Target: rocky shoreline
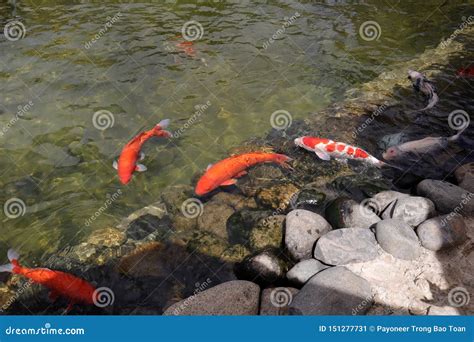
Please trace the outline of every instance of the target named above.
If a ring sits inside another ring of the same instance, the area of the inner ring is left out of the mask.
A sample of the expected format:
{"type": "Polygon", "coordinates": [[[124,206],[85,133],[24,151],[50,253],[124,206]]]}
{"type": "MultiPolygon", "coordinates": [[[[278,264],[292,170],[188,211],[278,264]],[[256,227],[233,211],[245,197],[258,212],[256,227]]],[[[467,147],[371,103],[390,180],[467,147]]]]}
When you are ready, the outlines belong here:
{"type": "MultiPolygon", "coordinates": [[[[73,273],[112,291],[115,298],[110,305],[89,307],[76,306],[71,314],[271,315],[454,314],[474,314],[474,301],[469,300],[474,292],[474,193],[474,162],[459,165],[448,180],[431,179],[427,169],[424,178],[418,173],[401,173],[395,170],[383,171],[365,166],[318,162],[313,155],[297,149],[292,144],[293,138],[312,131],[311,127],[320,127],[319,133],[325,136],[330,128],[340,141],[357,144],[357,120],[394,101],[393,89],[404,82],[406,68],[402,64],[399,71],[383,73],[375,80],[363,86],[359,95],[300,122],[296,122],[284,132],[274,131],[265,138],[255,139],[229,152],[276,150],[292,157],[295,171],[288,171],[272,165],[261,165],[253,168],[234,187],[218,191],[205,198],[195,198],[192,185],[179,185],[166,188],[157,202],[131,214],[118,225],[94,232],[87,240],[51,256],[42,266],[73,273]]],[[[30,284],[13,275],[0,290],[1,311],[8,314],[59,314],[66,306],[64,301],[50,303],[46,289],[30,284]]],[[[429,50],[409,66],[419,68],[446,64],[450,55],[465,48],[462,43],[452,42],[450,49],[429,50]]]]}

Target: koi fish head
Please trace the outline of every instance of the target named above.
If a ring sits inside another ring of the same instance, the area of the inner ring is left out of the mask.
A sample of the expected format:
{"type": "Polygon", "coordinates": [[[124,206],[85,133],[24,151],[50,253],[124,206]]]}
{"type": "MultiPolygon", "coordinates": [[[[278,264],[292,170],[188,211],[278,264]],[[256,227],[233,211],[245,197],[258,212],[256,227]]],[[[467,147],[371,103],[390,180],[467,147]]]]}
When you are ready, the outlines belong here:
{"type": "Polygon", "coordinates": [[[215,182],[204,174],[199,180],[195,188],[195,194],[199,196],[202,196],[210,192],[218,187],[220,185],[215,182]]]}
{"type": "Polygon", "coordinates": [[[401,152],[398,148],[394,146],[387,149],[382,155],[385,160],[391,160],[396,158],[400,156],[401,152]]]}
{"type": "Polygon", "coordinates": [[[415,82],[417,79],[424,78],[423,74],[420,73],[416,71],[412,70],[408,70],[408,79],[412,81],[413,82],[415,82]]]}

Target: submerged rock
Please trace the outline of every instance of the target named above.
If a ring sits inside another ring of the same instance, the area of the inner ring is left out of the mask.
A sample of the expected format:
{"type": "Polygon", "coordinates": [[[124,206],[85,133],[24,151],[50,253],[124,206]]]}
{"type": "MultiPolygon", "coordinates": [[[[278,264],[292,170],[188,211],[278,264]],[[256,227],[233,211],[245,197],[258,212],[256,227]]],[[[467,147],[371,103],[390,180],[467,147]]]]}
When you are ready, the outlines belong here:
{"type": "Polygon", "coordinates": [[[280,248],[282,244],[283,234],[284,230],[285,216],[283,215],[273,215],[275,216],[270,216],[259,221],[255,227],[251,230],[250,235],[249,246],[254,250],[259,250],[268,247],[280,248]]]}
{"type": "Polygon", "coordinates": [[[381,219],[372,211],[369,208],[362,205],[351,199],[340,197],[331,203],[326,210],[326,217],[334,229],[339,228],[350,227],[369,228],[381,219]]]}
{"type": "Polygon", "coordinates": [[[277,256],[273,250],[266,250],[253,255],[251,255],[246,257],[242,262],[235,265],[235,272],[238,278],[241,279],[251,280],[259,284],[271,284],[283,278],[286,271],[286,266],[282,259],[277,256]]]}
{"type": "Polygon", "coordinates": [[[474,194],[462,188],[450,183],[443,181],[427,179],[419,183],[417,187],[417,193],[420,195],[428,198],[435,203],[436,209],[442,214],[447,214],[451,212],[459,213],[465,215],[474,215],[474,194]]]}
{"type": "Polygon", "coordinates": [[[416,234],[412,228],[405,222],[394,219],[388,219],[376,223],[375,228],[375,232],[377,240],[380,245],[386,252],[391,254],[397,258],[405,260],[412,260],[417,258],[421,255],[420,243],[416,234]]]}
{"type": "Polygon", "coordinates": [[[289,306],[291,303],[293,298],[300,290],[290,287],[276,287],[274,288],[267,288],[263,290],[261,294],[260,309],[259,315],[269,315],[274,316],[289,315],[289,306]]]}
{"type": "Polygon", "coordinates": [[[464,189],[472,193],[474,193],[474,162],[470,162],[472,163],[465,164],[455,170],[455,176],[459,186],[464,189]]]}
{"type": "Polygon", "coordinates": [[[322,211],[322,207],[326,198],[326,194],[322,192],[317,189],[308,188],[304,188],[298,193],[294,202],[294,209],[303,209],[319,213],[322,211]]]}
{"type": "Polygon", "coordinates": [[[415,227],[426,220],[434,216],[436,212],[434,204],[431,200],[423,197],[417,197],[410,196],[406,197],[399,198],[394,202],[393,202],[392,206],[383,212],[382,217],[384,219],[389,219],[391,218],[403,221],[413,227],[415,227]]]}
{"type": "Polygon", "coordinates": [[[373,299],[370,284],[365,280],[344,267],[339,266],[327,269],[319,273],[312,277],[294,297],[290,307],[290,314],[295,315],[364,315],[373,303],[373,299]]]}
{"type": "Polygon", "coordinates": [[[308,259],[299,262],[288,271],[286,275],[287,279],[292,283],[298,286],[300,286],[307,282],[311,277],[323,270],[330,267],[330,266],[322,264],[320,261],[313,259],[308,259]]]}
{"type": "Polygon", "coordinates": [[[257,210],[243,209],[231,215],[227,221],[227,229],[229,242],[232,244],[241,244],[246,245],[249,243],[250,233],[253,227],[255,227],[258,222],[263,219],[270,216],[272,213],[271,211],[263,210],[257,210]]]}
{"type": "Polygon", "coordinates": [[[450,248],[461,244],[467,240],[467,230],[466,225],[463,219],[460,215],[445,215],[430,219],[418,226],[417,233],[422,245],[426,248],[435,251],[450,248]]]}
{"type": "Polygon", "coordinates": [[[359,228],[342,228],[340,229],[334,230],[322,236],[317,242],[314,251],[314,257],[326,264],[333,265],[345,265],[343,264],[362,262],[372,260],[378,256],[377,243],[374,235],[369,229],[359,228]]]}
{"type": "Polygon", "coordinates": [[[280,180],[285,178],[283,173],[278,166],[272,165],[259,165],[250,169],[248,172],[247,176],[241,178],[238,183],[237,186],[242,192],[245,196],[250,197],[254,197],[259,189],[270,187],[275,184],[280,180]]]}
{"type": "Polygon", "coordinates": [[[117,247],[121,245],[125,242],[126,238],[124,232],[113,228],[109,227],[107,228],[94,231],[87,239],[85,243],[106,247],[117,247]]]}
{"type": "Polygon", "coordinates": [[[256,199],[259,204],[265,207],[277,210],[279,213],[283,213],[292,206],[297,194],[300,189],[291,183],[283,183],[281,184],[277,184],[270,187],[259,190],[256,195],[256,199]]]}
{"type": "Polygon", "coordinates": [[[260,292],[260,287],[252,282],[239,280],[236,280],[223,283],[194,295],[172,305],[162,315],[253,315],[257,315],[258,311],[260,292]]]}
{"type": "Polygon", "coordinates": [[[198,229],[210,232],[223,239],[228,241],[227,225],[227,221],[230,216],[235,212],[234,208],[228,205],[223,203],[219,203],[213,201],[206,203],[203,207],[202,214],[198,218],[197,225],[198,223],[198,229]]]}
{"type": "Polygon", "coordinates": [[[149,214],[145,214],[132,221],[128,226],[126,232],[127,237],[134,240],[142,240],[146,238],[149,240],[160,240],[165,238],[172,233],[172,227],[170,218],[167,216],[159,217],[149,214]]]}
{"type": "Polygon", "coordinates": [[[286,217],[285,246],[292,257],[297,260],[309,259],[312,255],[312,251],[315,241],[323,235],[332,229],[328,222],[321,216],[315,213],[306,210],[298,209],[290,212],[286,217]]]}

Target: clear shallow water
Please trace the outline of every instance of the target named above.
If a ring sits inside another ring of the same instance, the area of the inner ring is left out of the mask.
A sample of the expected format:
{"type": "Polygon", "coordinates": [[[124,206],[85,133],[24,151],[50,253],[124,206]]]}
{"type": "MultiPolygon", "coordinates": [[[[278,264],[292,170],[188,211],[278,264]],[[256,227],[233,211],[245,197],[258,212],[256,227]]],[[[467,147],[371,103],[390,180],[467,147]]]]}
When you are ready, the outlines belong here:
{"type": "Polygon", "coordinates": [[[27,204],[26,214],[17,218],[3,217],[0,256],[12,245],[35,258],[65,246],[78,243],[93,230],[112,225],[136,209],[158,200],[163,187],[171,184],[190,183],[192,176],[212,162],[225,156],[228,149],[251,137],[262,136],[271,129],[270,116],[276,110],[287,110],[295,121],[342,99],[345,91],[373,78],[395,62],[412,59],[427,48],[436,46],[441,38],[449,36],[468,13],[468,5],[459,2],[443,6],[404,2],[394,5],[371,1],[361,6],[349,3],[255,4],[206,3],[152,4],[63,4],[43,2],[21,2],[15,12],[8,4],[0,3],[0,22],[2,26],[15,17],[25,25],[27,35],[16,42],[0,37],[0,124],[6,130],[0,138],[0,203],[17,197],[27,204]],[[178,138],[167,141],[153,140],[145,146],[147,172],[136,175],[128,186],[121,186],[111,165],[125,143],[140,130],[149,128],[164,118],[172,119],[170,130],[174,132],[185,128],[178,138]],[[191,20],[198,21],[204,29],[202,38],[194,42],[195,56],[188,56],[177,45],[183,24],[191,20]],[[367,42],[358,35],[359,25],[368,20],[376,20],[382,31],[378,40],[367,42]],[[93,115],[101,109],[112,113],[114,125],[104,130],[94,128],[93,115]],[[84,46],[119,12],[121,17],[88,48],[84,46]],[[298,16],[266,49],[262,46],[297,12],[298,16]],[[109,198],[116,198],[98,218],[87,226],[86,222],[109,198]],[[195,115],[197,106],[211,103],[187,129],[185,125],[195,115]],[[11,125],[19,107],[30,103],[29,109],[11,125]]]}

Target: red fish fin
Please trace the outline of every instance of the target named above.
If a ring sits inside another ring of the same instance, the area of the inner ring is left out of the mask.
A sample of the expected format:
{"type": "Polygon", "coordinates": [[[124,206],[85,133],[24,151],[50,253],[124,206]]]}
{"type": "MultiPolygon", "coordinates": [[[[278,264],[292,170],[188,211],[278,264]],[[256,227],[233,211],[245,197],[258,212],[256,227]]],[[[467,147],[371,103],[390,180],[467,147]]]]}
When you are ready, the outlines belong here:
{"type": "Polygon", "coordinates": [[[324,152],[319,151],[315,151],[315,153],[320,159],[328,161],[331,159],[330,155],[324,152]]]}
{"type": "Polygon", "coordinates": [[[234,176],[235,178],[239,178],[249,173],[245,170],[240,172],[234,176]]]}
{"type": "Polygon", "coordinates": [[[235,179],[229,179],[231,180],[224,181],[224,182],[219,185],[221,186],[228,186],[233,185],[237,183],[237,180],[235,179]]]}
{"type": "Polygon", "coordinates": [[[51,301],[51,302],[55,302],[58,299],[59,295],[56,291],[51,290],[48,296],[51,301]]]}

